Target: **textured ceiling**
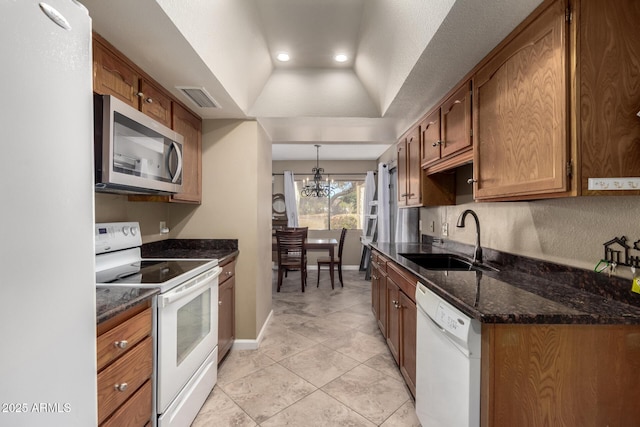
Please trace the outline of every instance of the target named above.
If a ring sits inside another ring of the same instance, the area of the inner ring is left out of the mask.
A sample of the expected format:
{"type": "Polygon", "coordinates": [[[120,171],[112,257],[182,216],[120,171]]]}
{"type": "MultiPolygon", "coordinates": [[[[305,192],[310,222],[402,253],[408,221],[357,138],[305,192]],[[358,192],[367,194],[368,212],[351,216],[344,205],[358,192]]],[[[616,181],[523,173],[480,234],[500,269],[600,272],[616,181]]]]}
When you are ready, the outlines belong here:
{"type": "Polygon", "coordinates": [[[204,87],[223,108],[217,109],[192,109],[204,118],[256,118],[273,142],[274,159],[300,152],[300,159],[314,159],[313,143],[323,143],[323,158],[374,159],[442,97],[485,55],[538,5],[542,0],[442,0],[437,2],[421,0],[214,0],[80,0],[88,8],[93,19],[94,29],[189,106],[191,102],[174,88],[181,85],[204,87]],[[293,58],[287,64],[275,60],[277,52],[287,50],[293,58]],[[351,56],[347,63],[336,65],[332,59],[337,52],[351,56]]]}

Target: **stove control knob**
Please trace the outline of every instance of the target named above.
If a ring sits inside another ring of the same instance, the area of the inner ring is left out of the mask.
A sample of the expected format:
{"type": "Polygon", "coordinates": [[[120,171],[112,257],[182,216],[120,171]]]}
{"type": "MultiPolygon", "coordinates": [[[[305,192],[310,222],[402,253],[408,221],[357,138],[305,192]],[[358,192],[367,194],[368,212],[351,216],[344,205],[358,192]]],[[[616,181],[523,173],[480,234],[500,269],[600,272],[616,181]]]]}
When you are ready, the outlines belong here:
{"type": "Polygon", "coordinates": [[[138,232],[137,227],[133,226],[134,227],[130,227],[130,231],[132,236],[135,236],[137,233],[138,232]]]}
{"type": "Polygon", "coordinates": [[[122,231],[123,235],[127,236],[129,233],[129,227],[125,226],[123,228],[122,226],[122,231]]]}

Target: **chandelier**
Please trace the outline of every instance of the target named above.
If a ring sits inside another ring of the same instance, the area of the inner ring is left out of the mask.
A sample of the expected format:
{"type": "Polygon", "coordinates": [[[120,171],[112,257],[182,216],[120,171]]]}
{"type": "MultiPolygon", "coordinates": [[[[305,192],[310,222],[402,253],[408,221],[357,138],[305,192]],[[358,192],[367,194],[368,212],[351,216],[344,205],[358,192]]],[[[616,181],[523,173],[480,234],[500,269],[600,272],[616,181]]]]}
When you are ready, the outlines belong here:
{"type": "Polygon", "coordinates": [[[305,179],[303,188],[301,189],[300,194],[305,197],[331,197],[332,191],[331,187],[328,182],[329,181],[323,182],[322,173],[324,173],[324,169],[319,167],[319,149],[320,145],[315,145],[317,152],[316,167],[312,169],[313,176],[313,180],[311,183],[308,179],[305,179]]]}

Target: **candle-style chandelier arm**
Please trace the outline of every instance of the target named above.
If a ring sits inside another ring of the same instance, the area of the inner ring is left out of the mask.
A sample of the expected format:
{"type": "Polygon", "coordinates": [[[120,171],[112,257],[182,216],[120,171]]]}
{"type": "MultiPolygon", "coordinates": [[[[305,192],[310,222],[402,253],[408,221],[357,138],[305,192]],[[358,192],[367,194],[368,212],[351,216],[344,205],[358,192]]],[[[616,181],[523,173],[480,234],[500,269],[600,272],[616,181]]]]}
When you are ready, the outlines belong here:
{"type": "Polygon", "coordinates": [[[313,182],[309,182],[302,188],[300,192],[303,197],[327,197],[332,196],[333,190],[329,184],[323,184],[322,173],[324,173],[324,169],[319,167],[319,149],[320,145],[315,145],[317,152],[316,166],[312,170],[313,178],[313,182]]]}

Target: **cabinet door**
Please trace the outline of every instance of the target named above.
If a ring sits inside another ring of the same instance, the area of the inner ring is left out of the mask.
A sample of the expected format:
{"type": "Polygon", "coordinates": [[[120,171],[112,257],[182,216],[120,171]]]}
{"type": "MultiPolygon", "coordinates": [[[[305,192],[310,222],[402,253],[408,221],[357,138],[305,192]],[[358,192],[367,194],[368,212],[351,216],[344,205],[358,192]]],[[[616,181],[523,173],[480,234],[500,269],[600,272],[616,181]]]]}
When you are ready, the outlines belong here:
{"type": "Polygon", "coordinates": [[[218,363],[225,356],[232,346],[234,341],[235,319],[235,277],[232,276],[219,286],[218,327],[218,363]]]}
{"type": "Polygon", "coordinates": [[[375,319],[378,320],[379,318],[380,307],[379,305],[380,301],[379,290],[379,271],[377,267],[377,262],[372,258],[371,265],[371,287],[372,309],[375,319]]]}
{"type": "Polygon", "coordinates": [[[171,99],[162,91],[147,81],[142,79],[141,84],[141,90],[139,94],[140,98],[140,110],[157,121],[170,128],[172,116],[171,111],[171,99]]]}
{"type": "Polygon", "coordinates": [[[640,121],[636,114],[640,108],[640,77],[637,61],[640,56],[640,3],[636,0],[620,0],[613,2],[604,2],[596,0],[584,0],[577,4],[579,48],[578,70],[579,76],[579,115],[578,130],[581,158],[581,182],[583,195],[605,194],[620,195],[640,195],[640,190],[628,190],[603,193],[588,189],[588,178],[640,177],[640,121]]]}
{"type": "Polygon", "coordinates": [[[400,370],[409,388],[415,397],[416,365],[416,343],[417,321],[417,308],[414,302],[401,291],[399,297],[401,324],[401,333],[400,370]]]}
{"type": "Polygon", "coordinates": [[[407,191],[408,187],[407,176],[407,143],[406,138],[402,138],[396,145],[397,157],[397,184],[398,202],[398,206],[406,206],[407,202],[407,191]]]}
{"type": "Polygon", "coordinates": [[[447,99],[441,107],[441,131],[442,135],[441,150],[441,157],[445,157],[469,147],[472,145],[471,132],[472,127],[471,114],[471,92],[470,84],[465,84],[455,93],[451,97],[447,99]]]}
{"type": "Polygon", "coordinates": [[[407,137],[407,206],[419,206],[421,203],[421,172],[420,139],[419,127],[417,125],[407,137]]]}
{"type": "Polygon", "coordinates": [[[441,140],[440,125],[440,111],[438,108],[428,116],[420,123],[421,141],[422,149],[421,166],[426,166],[435,161],[440,159],[441,140]]]}
{"type": "Polygon", "coordinates": [[[386,286],[387,281],[387,277],[385,272],[379,269],[378,290],[378,295],[379,302],[378,304],[379,310],[377,319],[379,328],[386,339],[387,335],[387,321],[388,313],[387,300],[388,302],[386,286]]]}
{"type": "Polygon", "coordinates": [[[94,39],[93,46],[93,88],[94,92],[105,95],[112,95],[136,109],[140,106],[138,98],[140,75],[123,61],[119,59],[108,50],[104,46],[94,39]]]}
{"type": "Polygon", "coordinates": [[[475,147],[474,168],[476,183],[475,198],[482,199],[567,192],[571,181],[566,177],[569,145],[567,135],[567,79],[565,1],[558,0],[552,3],[534,20],[493,56],[489,62],[479,70],[474,80],[474,143],[475,147]]]}
{"type": "Polygon", "coordinates": [[[387,309],[387,332],[386,337],[388,346],[396,362],[399,363],[400,333],[399,297],[400,292],[398,286],[387,276],[386,285],[387,309]]]}
{"type": "Polygon", "coordinates": [[[173,128],[176,132],[184,137],[183,156],[183,176],[182,191],[172,196],[172,201],[199,203],[201,202],[202,174],[201,142],[202,136],[202,125],[201,120],[193,115],[179,104],[174,103],[173,108],[173,128]]]}

